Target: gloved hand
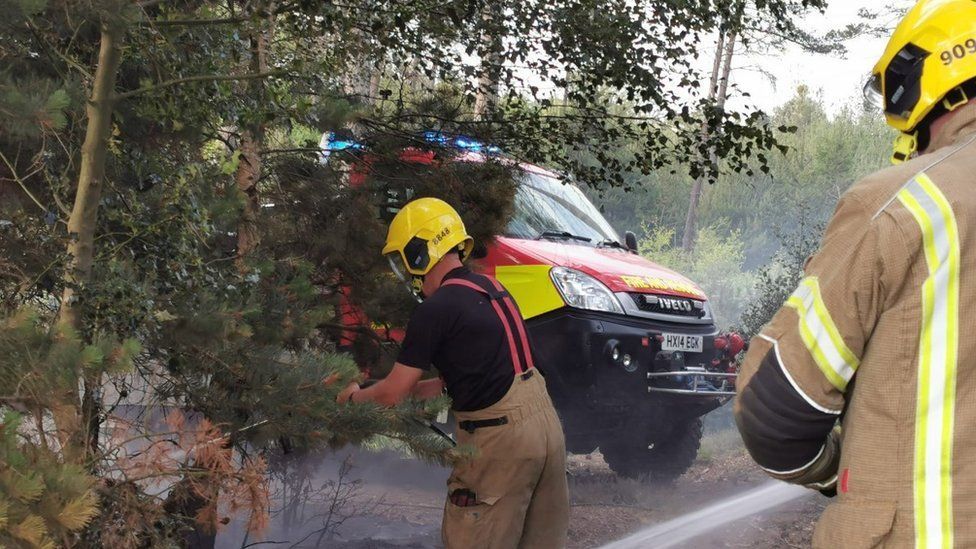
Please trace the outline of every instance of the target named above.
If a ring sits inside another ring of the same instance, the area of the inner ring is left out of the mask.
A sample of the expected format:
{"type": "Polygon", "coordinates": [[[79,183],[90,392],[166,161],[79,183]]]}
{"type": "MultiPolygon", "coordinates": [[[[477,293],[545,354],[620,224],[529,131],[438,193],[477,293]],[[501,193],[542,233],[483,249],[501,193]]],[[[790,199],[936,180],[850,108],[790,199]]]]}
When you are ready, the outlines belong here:
{"type": "Polygon", "coordinates": [[[836,493],[836,487],[841,451],[842,429],[838,426],[833,429],[827,439],[821,453],[813,463],[797,473],[790,475],[776,476],[781,480],[791,483],[802,485],[811,489],[817,490],[829,497],[834,497],[836,493]]]}

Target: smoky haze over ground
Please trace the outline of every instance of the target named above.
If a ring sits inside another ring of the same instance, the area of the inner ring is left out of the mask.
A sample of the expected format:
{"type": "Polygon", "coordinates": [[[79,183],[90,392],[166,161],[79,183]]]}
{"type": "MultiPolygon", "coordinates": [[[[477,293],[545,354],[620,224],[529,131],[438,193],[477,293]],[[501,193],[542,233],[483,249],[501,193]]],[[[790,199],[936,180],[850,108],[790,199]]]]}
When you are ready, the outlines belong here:
{"type": "MultiPolygon", "coordinates": [[[[609,470],[598,451],[590,455],[571,457],[569,465],[571,508],[570,549],[597,548],[655,526],[671,529],[677,524],[685,541],[671,546],[693,548],[724,548],[748,546],[762,548],[809,545],[813,521],[825,502],[821,496],[801,494],[782,506],[766,509],[764,496],[750,503],[759,514],[741,513],[735,521],[701,519],[694,521],[694,532],[682,526],[682,517],[701,515],[769,483],[744,452],[725,407],[709,418],[698,461],[688,473],[670,485],[619,478],[609,470]]],[[[389,450],[374,452],[358,449],[346,449],[333,453],[289,457],[287,463],[274,463],[271,527],[260,538],[244,536],[243,521],[231,524],[218,535],[217,549],[237,549],[241,547],[371,549],[432,549],[440,547],[440,522],[449,469],[411,459],[389,450]]]]}
{"type": "Polygon", "coordinates": [[[311,548],[315,547],[370,548],[431,548],[439,546],[439,525],[433,517],[439,517],[443,507],[439,506],[450,469],[407,458],[391,450],[375,452],[359,449],[348,448],[336,452],[301,456],[292,454],[272,465],[272,519],[270,527],[260,538],[246,536],[242,521],[235,522],[218,535],[216,549],[235,549],[243,546],[311,548]]]}

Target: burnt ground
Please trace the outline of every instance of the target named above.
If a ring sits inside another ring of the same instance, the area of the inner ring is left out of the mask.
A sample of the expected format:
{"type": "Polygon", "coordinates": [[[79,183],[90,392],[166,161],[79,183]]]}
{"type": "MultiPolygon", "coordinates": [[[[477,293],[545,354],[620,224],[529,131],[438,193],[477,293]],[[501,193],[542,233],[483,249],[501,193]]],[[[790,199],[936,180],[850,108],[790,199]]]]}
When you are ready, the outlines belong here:
{"type": "MultiPolygon", "coordinates": [[[[245,546],[286,548],[333,547],[339,549],[432,549],[440,547],[439,528],[447,469],[405,459],[389,452],[377,454],[358,451],[326,456],[302,465],[309,489],[290,501],[301,501],[300,513],[292,508],[292,518],[286,526],[282,505],[287,498],[275,493],[273,526],[258,540],[243,541],[243,533],[233,525],[219,536],[218,547],[228,549],[245,546]]],[[[737,444],[711,451],[705,446],[697,463],[683,476],[672,484],[657,484],[617,478],[607,467],[599,453],[570,458],[571,526],[570,549],[594,548],[622,538],[631,533],[708,506],[751,489],[768,481],[737,444]]],[[[772,510],[716,528],[677,547],[710,549],[810,547],[813,525],[828,500],[813,493],[772,510]]]]}

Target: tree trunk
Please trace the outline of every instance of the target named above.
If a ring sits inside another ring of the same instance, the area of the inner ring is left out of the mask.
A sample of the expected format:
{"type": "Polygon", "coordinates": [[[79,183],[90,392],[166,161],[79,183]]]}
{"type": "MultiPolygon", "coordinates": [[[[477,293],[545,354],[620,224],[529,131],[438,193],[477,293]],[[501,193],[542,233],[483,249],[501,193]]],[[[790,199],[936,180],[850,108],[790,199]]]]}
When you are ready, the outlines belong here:
{"type": "Polygon", "coordinates": [[[728,97],[728,88],[731,72],[731,66],[738,38],[738,32],[735,30],[731,30],[725,48],[723,60],[723,65],[720,76],[716,98],[716,104],[719,109],[723,110],[726,104],[728,97]]]}
{"type": "MultiPolygon", "coordinates": [[[[716,108],[720,110],[724,109],[728,96],[728,86],[731,70],[731,65],[738,36],[738,31],[722,29],[719,34],[710,83],[708,98],[714,103],[716,108]]],[[[699,176],[693,184],[682,240],[682,249],[688,252],[693,251],[697,240],[698,226],[698,210],[704,190],[705,176],[699,176]]],[[[701,132],[703,144],[707,143],[711,136],[711,131],[706,121],[701,132]]],[[[714,166],[716,162],[714,149],[709,146],[707,162],[714,166]]]]}
{"type": "Polygon", "coordinates": [[[244,198],[243,212],[238,223],[237,234],[237,267],[242,272],[248,271],[247,258],[251,256],[257,248],[260,242],[260,236],[257,225],[260,207],[259,196],[257,185],[261,175],[261,159],[259,145],[262,139],[259,128],[249,128],[243,130],[241,134],[239,163],[235,178],[237,188],[244,198]]]}
{"type": "Polygon", "coordinates": [[[60,320],[74,328],[80,328],[80,319],[77,307],[77,289],[90,281],[93,258],[94,234],[98,217],[98,208],[104,179],[108,142],[111,136],[113,111],[114,89],[121,58],[121,29],[104,24],[101,29],[99,58],[92,91],[86,106],[87,120],[86,135],[82,150],[81,162],[76,194],[68,226],[70,240],[67,249],[70,261],[66,276],[67,286],[63,293],[60,314],[60,320]]]}
{"type": "Polygon", "coordinates": [[[386,62],[382,49],[374,47],[376,41],[382,40],[383,36],[379,35],[369,35],[361,29],[352,29],[345,38],[346,43],[355,43],[358,48],[357,53],[353,54],[350,63],[343,69],[342,86],[344,94],[353,98],[366,105],[376,104],[386,62]]]}
{"type": "Polygon", "coordinates": [[[383,64],[381,64],[374,69],[371,75],[369,83],[368,98],[367,100],[371,103],[375,103],[378,99],[383,76],[384,75],[383,64]]]}
{"type": "Polygon", "coordinates": [[[500,22],[504,16],[502,5],[497,1],[492,1],[484,8],[483,19],[485,26],[482,39],[485,49],[482,55],[481,72],[477,86],[474,113],[476,118],[482,118],[497,104],[499,92],[503,61],[502,54],[504,36],[502,31],[504,27],[500,22]]]}
{"type": "MultiPolygon", "coordinates": [[[[121,50],[124,30],[120,25],[103,22],[100,29],[100,50],[91,94],[86,106],[87,124],[73,208],[68,223],[69,242],[67,248],[69,259],[60,311],[60,321],[76,330],[81,329],[81,318],[78,303],[78,291],[90,281],[94,254],[94,236],[98,218],[98,209],[104,180],[108,143],[111,136],[114,105],[114,90],[122,57],[121,50]]],[[[78,394],[72,390],[63,405],[53,410],[58,434],[66,453],[77,453],[71,459],[82,459],[84,447],[97,443],[97,430],[93,433],[83,431],[82,418],[87,426],[96,418],[96,397],[101,380],[85,378],[81,414],[78,409],[78,394]]]]}
{"type": "MultiPolygon", "coordinates": [[[[258,219],[260,212],[260,199],[258,186],[262,173],[262,158],[260,153],[263,143],[265,131],[265,124],[260,122],[242,128],[241,133],[239,163],[235,178],[237,188],[244,198],[244,208],[238,225],[237,252],[237,267],[242,272],[248,271],[247,258],[253,254],[260,244],[260,234],[258,228],[258,219]]],[[[269,4],[268,9],[271,14],[266,21],[267,28],[255,30],[251,40],[252,47],[251,72],[264,73],[268,71],[268,55],[273,29],[273,13],[269,4]]],[[[261,79],[243,84],[257,89],[255,96],[259,98],[263,96],[264,83],[261,79]]]]}

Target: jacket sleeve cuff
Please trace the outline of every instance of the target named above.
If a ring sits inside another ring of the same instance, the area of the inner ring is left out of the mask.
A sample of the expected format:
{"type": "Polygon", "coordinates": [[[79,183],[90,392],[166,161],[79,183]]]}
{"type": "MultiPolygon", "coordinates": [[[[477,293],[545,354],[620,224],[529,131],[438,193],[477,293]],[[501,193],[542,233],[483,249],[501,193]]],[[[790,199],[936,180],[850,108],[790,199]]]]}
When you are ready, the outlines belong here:
{"type": "Polygon", "coordinates": [[[813,461],[799,470],[782,473],[768,470],[765,470],[773,477],[790,483],[802,485],[820,491],[829,490],[835,486],[839,467],[840,455],[840,438],[839,429],[833,429],[828,437],[821,451],[813,461]]]}
{"type": "Polygon", "coordinates": [[[825,481],[836,472],[839,455],[839,439],[832,434],[838,416],[813,407],[790,382],[774,351],[770,350],[763,359],[756,372],[740,390],[736,406],[736,421],[746,447],[755,461],[771,476],[794,483],[805,484],[825,481]]]}

